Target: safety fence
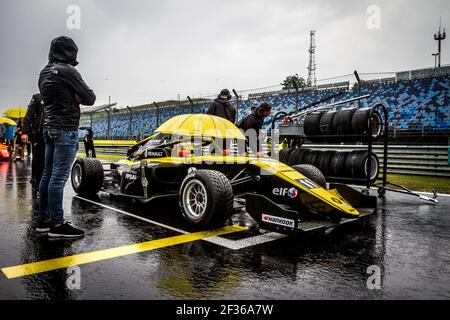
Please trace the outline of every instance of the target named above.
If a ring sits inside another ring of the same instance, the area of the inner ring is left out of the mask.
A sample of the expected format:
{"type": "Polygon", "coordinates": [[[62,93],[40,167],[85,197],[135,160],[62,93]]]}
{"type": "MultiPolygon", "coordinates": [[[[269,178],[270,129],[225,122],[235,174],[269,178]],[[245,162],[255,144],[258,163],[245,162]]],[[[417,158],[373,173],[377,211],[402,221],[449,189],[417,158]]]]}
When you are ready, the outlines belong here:
{"type": "MultiPolygon", "coordinates": [[[[416,146],[395,145],[389,146],[388,153],[388,173],[395,174],[417,175],[430,176],[450,177],[449,147],[445,146],[416,146]]],[[[126,143],[122,142],[102,140],[94,142],[97,154],[126,156],[126,152],[129,146],[133,145],[132,140],[126,143]]],[[[304,147],[310,149],[323,151],[328,150],[343,151],[365,149],[365,145],[327,145],[305,144],[304,147]]],[[[381,145],[374,145],[373,150],[378,156],[380,163],[380,169],[383,162],[383,149],[381,145]]],[[[80,142],[80,147],[79,152],[84,153],[84,144],[80,142]]]]}

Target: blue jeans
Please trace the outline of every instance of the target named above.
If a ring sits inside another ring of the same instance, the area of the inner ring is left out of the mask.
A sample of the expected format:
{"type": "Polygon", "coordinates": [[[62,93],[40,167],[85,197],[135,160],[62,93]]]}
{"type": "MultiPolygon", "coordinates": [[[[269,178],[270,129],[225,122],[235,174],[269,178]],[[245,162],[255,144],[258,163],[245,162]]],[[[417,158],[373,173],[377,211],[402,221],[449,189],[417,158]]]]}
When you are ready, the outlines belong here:
{"type": "Polygon", "coordinates": [[[50,219],[54,225],[64,223],[63,200],[63,190],[69,176],[71,167],[76,155],[78,148],[78,131],[67,131],[56,129],[44,129],[45,153],[45,167],[39,188],[40,198],[39,211],[40,219],[44,221],[50,219]]]}

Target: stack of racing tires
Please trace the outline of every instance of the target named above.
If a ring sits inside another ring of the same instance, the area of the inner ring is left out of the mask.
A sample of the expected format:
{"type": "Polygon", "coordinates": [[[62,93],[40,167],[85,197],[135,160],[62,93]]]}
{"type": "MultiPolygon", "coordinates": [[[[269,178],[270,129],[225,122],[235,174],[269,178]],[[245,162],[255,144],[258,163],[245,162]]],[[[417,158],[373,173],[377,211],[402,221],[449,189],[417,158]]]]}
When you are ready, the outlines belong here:
{"type": "MultiPolygon", "coordinates": [[[[320,111],[309,114],[304,119],[304,123],[303,128],[306,139],[314,143],[368,142],[368,140],[375,141],[379,138],[382,132],[382,119],[380,114],[370,108],[352,108],[336,111],[320,111]]],[[[293,147],[281,150],[279,154],[279,160],[284,163],[293,166],[300,164],[305,164],[312,165],[318,168],[327,179],[336,180],[345,180],[347,182],[352,179],[356,184],[366,182],[368,176],[371,183],[375,182],[378,177],[380,169],[379,159],[376,154],[367,150],[340,151],[328,150],[326,151],[314,150],[302,147],[293,147]]]]}
{"type": "Polygon", "coordinates": [[[363,141],[370,135],[374,141],[381,135],[382,127],[382,120],[380,114],[372,110],[372,108],[350,108],[337,111],[321,111],[312,113],[306,116],[304,120],[304,132],[310,142],[344,142],[363,141]]]}

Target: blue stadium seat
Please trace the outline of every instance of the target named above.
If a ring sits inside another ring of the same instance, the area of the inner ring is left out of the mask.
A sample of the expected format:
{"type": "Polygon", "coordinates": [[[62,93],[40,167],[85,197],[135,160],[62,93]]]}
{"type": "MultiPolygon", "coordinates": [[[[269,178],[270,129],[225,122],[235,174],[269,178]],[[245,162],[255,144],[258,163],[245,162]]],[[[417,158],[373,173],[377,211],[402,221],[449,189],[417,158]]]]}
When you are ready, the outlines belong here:
{"type": "MultiPolygon", "coordinates": [[[[450,75],[431,78],[408,80],[403,80],[393,83],[380,83],[364,85],[361,89],[361,94],[371,94],[370,98],[362,102],[361,106],[366,107],[378,103],[384,103],[388,108],[389,125],[391,129],[416,131],[427,130],[441,130],[446,131],[450,130],[450,75]]],[[[265,100],[273,105],[273,112],[284,111],[291,113],[296,112],[296,99],[295,94],[263,94],[257,99],[239,101],[238,115],[239,120],[250,112],[252,106],[256,106],[265,100]]],[[[142,137],[150,135],[158,127],[156,110],[152,108],[146,110],[133,112],[132,118],[131,137],[142,137]]],[[[117,113],[111,113],[111,128],[110,137],[119,138],[130,138],[129,113],[124,110],[117,113]]],[[[337,88],[328,90],[299,92],[298,105],[299,110],[305,109],[311,104],[317,101],[332,97],[338,93],[337,88]]],[[[161,108],[159,124],[176,115],[190,113],[191,107],[187,105],[161,108]]],[[[106,112],[103,117],[99,117],[93,120],[94,135],[98,138],[106,138],[108,134],[108,122],[106,112]]],[[[359,95],[358,90],[350,90],[327,102],[345,100],[359,95]]],[[[205,113],[208,107],[208,102],[194,105],[194,113],[205,113]]],[[[80,137],[85,134],[80,130],[80,137]]],[[[345,105],[339,108],[351,106],[345,105]]]]}

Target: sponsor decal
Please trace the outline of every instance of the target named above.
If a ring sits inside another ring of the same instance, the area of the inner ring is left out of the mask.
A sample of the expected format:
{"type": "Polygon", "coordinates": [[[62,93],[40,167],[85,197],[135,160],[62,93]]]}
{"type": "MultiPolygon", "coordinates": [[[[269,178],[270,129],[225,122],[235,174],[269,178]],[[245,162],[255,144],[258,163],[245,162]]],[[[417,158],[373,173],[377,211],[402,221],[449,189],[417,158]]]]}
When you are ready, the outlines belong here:
{"type": "Polygon", "coordinates": [[[126,173],[125,178],[127,180],[135,180],[137,179],[137,175],[133,173],[126,173]]]}
{"type": "Polygon", "coordinates": [[[340,200],[334,197],[330,198],[333,199],[331,200],[338,204],[342,204],[344,203],[340,200]]]}
{"type": "Polygon", "coordinates": [[[296,181],[307,189],[313,189],[320,188],[320,186],[319,186],[312,181],[308,179],[298,179],[296,181]]]}
{"type": "Polygon", "coordinates": [[[164,153],[163,155],[163,152],[147,151],[147,156],[150,157],[163,157],[164,153]]]}
{"type": "Polygon", "coordinates": [[[331,200],[340,205],[341,208],[344,208],[349,207],[349,204],[344,203],[343,201],[337,198],[333,197],[332,196],[331,200]]]}
{"type": "Polygon", "coordinates": [[[288,219],[280,217],[264,214],[262,214],[262,221],[266,223],[274,224],[286,227],[291,228],[293,229],[295,225],[295,221],[291,219],[288,219]]]}
{"type": "Polygon", "coordinates": [[[298,190],[294,188],[274,188],[272,192],[273,192],[274,195],[279,196],[287,196],[291,198],[292,199],[296,198],[298,194],[298,190]]]}

